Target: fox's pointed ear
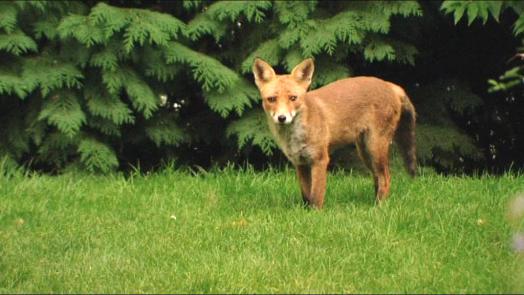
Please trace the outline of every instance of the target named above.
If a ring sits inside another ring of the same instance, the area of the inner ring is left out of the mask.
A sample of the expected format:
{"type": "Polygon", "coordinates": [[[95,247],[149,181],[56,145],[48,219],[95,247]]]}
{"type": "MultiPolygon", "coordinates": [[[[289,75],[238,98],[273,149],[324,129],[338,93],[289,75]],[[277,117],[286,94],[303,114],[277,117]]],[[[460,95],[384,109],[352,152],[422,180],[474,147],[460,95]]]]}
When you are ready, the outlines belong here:
{"type": "Polygon", "coordinates": [[[257,86],[259,86],[272,80],[276,77],[275,71],[273,69],[268,63],[259,58],[256,58],[253,64],[252,69],[255,78],[255,82],[257,86]]]}
{"type": "Polygon", "coordinates": [[[307,86],[309,86],[311,82],[314,70],[314,63],[312,58],[308,58],[299,64],[292,70],[291,75],[297,82],[302,83],[307,83],[307,86]]]}

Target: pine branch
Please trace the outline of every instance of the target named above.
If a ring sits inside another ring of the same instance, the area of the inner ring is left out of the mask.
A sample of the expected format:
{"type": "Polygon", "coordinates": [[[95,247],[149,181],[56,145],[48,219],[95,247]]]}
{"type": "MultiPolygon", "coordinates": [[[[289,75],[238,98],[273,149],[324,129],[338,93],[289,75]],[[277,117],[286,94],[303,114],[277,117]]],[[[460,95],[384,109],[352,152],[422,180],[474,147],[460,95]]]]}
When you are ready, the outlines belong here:
{"type": "Polygon", "coordinates": [[[250,73],[251,71],[254,60],[257,57],[264,59],[267,62],[274,65],[278,64],[282,53],[282,49],[280,47],[277,39],[272,39],[262,43],[259,47],[248,56],[244,61],[241,66],[241,71],[244,73],[250,73]]]}
{"type": "Polygon", "coordinates": [[[311,87],[314,88],[320,87],[340,79],[346,78],[352,75],[349,70],[349,67],[337,62],[332,61],[329,59],[322,59],[315,62],[317,63],[316,70],[311,87]]]}
{"type": "Polygon", "coordinates": [[[248,82],[243,79],[240,79],[223,92],[213,91],[205,91],[204,96],[209,107],[214,111],[218,113],[224,118],[228,116],[234,109],[238,115],[242,115],[246,107],[251,107],[253,101],[257,101],[259,96],[258,92],[251,82],[248,82]]]}
{"type": "Polygon", "coordinates": [[[235,83],[240,77],[233,71],[219,62],[217,60],[206,55],[195,51],[177,42],[171,42],[170,45],[164,48],[164,55],[168,64],[179,63],[187,64],[191,66],[193,75],[193,78],[201,84],[204,91],[217,91],[220,93],[235,83]]]}
{"type": "Polygon", "coordinates": [[[153,120],[148,121],[146,124],[145,131],[148,138],[154,142],[156,146],[168,145],[177,146],[182,143],[188,141],[188,134],[183,129],[176,125],[175,120],[171,115],[165,115],[156,116],[153,120]]]}
{"type": "Polygon", "coordinates": [[[287,51],[287,53],[283,60],[283,62],[288,72],[291,72],[294,67],[304,60],[304,57],[301,52],[302,51],[297,48],[293,48],[293,49],[287,51]]]}
{"type": "Polygon", "coordinates": [[[392,45],[393,47],[395,52],[396,60],[397,61],[401,63],[407,63],[413,66],[415,65],[415,57],[418,53],[418,51],[415,46],[400,41],[392,40],[388,40],[388,43],[392,45]]]}
{"type": "Polygon", "coordinates": [[[33,39],[28,36],[24,33],[19,30],[9,34],[0,34],[0,50],[16,55],[20,55],[29,52],[37,52],[37,44],[33,40],[33,39]]]}
{"type": "Polygon", "coordinates": [[[202,6],[203,2],[202,0],[183,0],[183,5],[184,9],[189,10],[194,10],[199,8],[202,6]]]}
{"type": "Polygon", "coordinates": [[[274,5],[275,10],[278,16],[280,23],[284,24],[289,28],[295,28],[299,26],[308,19],[309,15],[316,9],[317,1],[276,1],[274,5]]]}
{"type": "MultiPolygon", "coordinates": [[[[388,9],[384,9],[388,16],[395,15],[400,15],[404,17],[415,16],[422,16],[422,10],[418,1],[412,0],[407,1],[405,0],[396,0],[394,1],[384,1],[380,4],[386,4],[388,9]]],[[[490,2],[495,2],[494,0],[490,2]]]]}
{"type": "Polygon", "coordinates": [[[46,100],[43,105],[37,120],[45,120],[50,124],[56,126],[62,133],[71,138],[78,133],[82,125],[84,125],[86,121],[86,117],[75,94],[68,92],[60,92],[55,94],[46,100]]]}
{"type": "Polygon", "coordinates": [[[86,137],[80,141],[77,151],[80,155],[80,160],[87,170],[93,172],[100,171],[106,173],[116,168],[119,164],[118,160],[114,151],[111,147],[99,141],[92,137],[86,137]]]}
{"type": "Polygon", "coordinates": [[[2,121],[0,124],[0,138],[2,139],[4,147],[14,159],[18,159],[25,153],[29,151],[29,135],[25,132],[24,124],[23,120],[24,110],[19,108],[13,108],[2,116],[2,121]]]}
{"type": "Polygon", "coordinates": [[[376,61],[381,61],[385,59],[389,61],[395,60],[396,56],[394,48],[383,40],[375,37],[369,38],[369,43],[365,46],[364,51],[364,55],[365,59],[371,62],[376,61]]]}
{"type": "MultiPolygon", "coordinates": [[[[164,58],[162,50],[159,50],[150,46],[145,46],[143,52],[140,66],[143,70],[146,77],[152,77],[161,82],[166,82],[175,78],[181,72],[183,67],[177,64],[167,64],[164,58]]],[[[186,73],[181,73],[184,75],[186,73]]]]}
{"type": "Polygon", "coordinates": [[[88,47],[91,47],[97,44],[102,44],[109,38],[104,33],[103,29],[99,26],[95,24],[93,20],[85,16],[79,15],[71,15],[64,18],[60,23],[57,29],[61,39],[65,39],[71,37],[75,39],[82,44],[88,47]]]}
{"type": "Polygon", "coordinates": [[[78,136],[70,137],[59,131],[55,131],[47,134],[42,142],[38,147],[37,154],[38,154],[37,161],[43,163],[52,164],[56,168],[61,168],[67,162],[71,155],[71,154],[75,152],[75,147],[77,146],[79,138],[78,136]]]}
{"type": "Polygon", "coordinates": [[[82,84],[80,80],[83,79],[83,75],[74,65],[60,61],[51,56],[47,58],[41,57],[27,59],[23,66],[22,76],[24,80],[28,82],[30,85],[35,84],[39,86],[41,90],[41,95],[44,97],[48,95],[50,91],[65,88],[81,88],[82,84]]]}
{"type": "Polygon", "coordinates": [[[230,124],[226,131],[227,136],[230,137],[234,135],[236,136],[239,149],[240,149],[250,143],[261,148],[265,155],[272,155],[273,151],[276,147],[276,144],[267,126],[266,116],[262,110],[254,110],[247,113],[240,119],[230,124]]]}
{"type": "Polygon", "coordinates": [[[52,16],[48,16],[47,18],[40,20],[39,20],[34,23],[34,31],[36,39],[41,39],[44,37],[48,39],[48,40],[52,40],[58,37],[59,35],[57,28],[60,23],[60,19],[58,17],[52,16]]]}
{"type": "MultiPolygon", "coordinates": [[[[416,139],[417,143],[417,152],[421,160],[430,160],[436,155],[443,152],[452,154],[451,158],[458,158],[458,156],[466,156],[475,159],[480,159],[482,155],[479,149],[474,144],[471,138],[454,127],[446,126],[440,126],[433,124],[430,125],[421,123],[417,125],[417,135],[416,139]]],[[[439,162],[443,162],[442,157],[439,162]]]]}
{"type": "Polygon", "coordinates": [[[36,82],[31,83],[26,80],[20,76],[13,73],[2,71],[0,69],[0,95],[9,95],[16,94],[19,98],[23,99],[37,86],[36,82]]]}
{"type": "Polygon", "coordinates": [[[361,21],[361,17],[356,12],[350,11],[344,11],[327,20],[319,20],[309,26],[315,29],[301,39],[300,44],[301,47],[305,56],[313,56],[325,52],[332,56],[339,40],[350,45],[361,43],[365,35],[366,26],[361,21]]]}
{"type": "Polygon", "coordinates": [[[95,116],[93,117],[89,117],[87,121],[87,125],[95,129],[108,136],[121,137],[121,133],[120,126],[116,124],[111,120],[100,117],[95,116]]]}
{"type": "MultiPolygon", "coordinates": [[[[72,65],[76,66],[81,69],[85,69],[89,63],[89,61],[93,52],[92,48],[89,48],[76,41],[73,39],[69,39],[65,40],[60,41],[61,46],[59,54],[62,61],[72,65]]],[[[111,44],[111,42],[107,45],[111,44]]]]}
{"type": "Polygon", "coordinates": [[[14,32],[17,22],[18,11],[13,3],[9,2],[0,2],[0,29],[2,29],[8,34],[10,34],[14,32]]]}
{"type": "Polygon", "coordinates": [[[445,11],[443,13],[449,14],[453,13],[454,21],[456,25],[463,17],[465,12],[468,19],[468,25],[471,25],[475,19],[480,18],[483,24],[487,23],[490,13],[496,21],[498,21],[502,7],[504,6],[504,1],[466,1],[444,0],[441,6],[441,10],[445,11]]]}
{"type": "Polygon", "coordinates": [[[112,95],[102,90],[100,90],[93,86],[84,88],[84,96],[87,102],[87,109],[94,115],[99,116],[112,122],[117,125],[130,124],[134,123],[135,119],[130,109],[116,95],[112,95]]]}
{"type": "Polygon", "coordinates": [[[222,21],[227,19],[232,22],[234,22],[242,16],[246,17],[249,22],[253,22],[258,23],[262,22],[266,15],[264,11],[269,10],[272,6],[271,1],[219,1],[214,3],[208,8],[207,13],[215,19],[222,21]]]}
{"type": "Polygon", "coordinates": [[[185,36],[189,37],[193,41],[197,41],[205,35],[212,35],[217,43],[226,35],[227,29],[227,24],[214,19],[208,14],[204,13],[199,14],[188,23],[187,29],[185,32],[185,36]]]}
{"type": "Polygon", "coordinates": [[[113,72],[117,70],[118,62],[117,49],[113,46],[105,46],[102,50],[91,55],[89,62],[90,65],[94,67],[98,67],[106,71],[113,71],[113,72]]]}
{"type": "Polygon", "coordinates": [[[133,70],[127,69],[126,72],[126,79],[124,82],[124,87],[132,103],[134,109],[141,112],[146,119],[152,117],[154,112],[158,109],[159,100],[159,96],[155,94],[148,84],[143,81],[133,70]]]}
{"type": "Polygon", "coordinates": [[[123,8],[113,7],[104,3],[100,3],[92,8],[91,12],[87,18],[96,25],[98,29],[102,31],[105,40],[111,38],[114,34],[123,30],[124,42],[124,51],[129,54],[136,44],[143,46],[145,43],[165,46],[169,40],[176,39],[181,32],[186,30],[186,26],[183,22],[168,14],[143,9],[123,8]]]}

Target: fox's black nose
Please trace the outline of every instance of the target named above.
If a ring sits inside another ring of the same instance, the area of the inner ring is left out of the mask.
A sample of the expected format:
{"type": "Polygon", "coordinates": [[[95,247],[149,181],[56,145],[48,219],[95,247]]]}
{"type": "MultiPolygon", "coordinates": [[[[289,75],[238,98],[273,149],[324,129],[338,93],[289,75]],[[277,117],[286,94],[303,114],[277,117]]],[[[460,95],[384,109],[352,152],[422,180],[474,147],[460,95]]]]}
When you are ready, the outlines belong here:
{"type": "Polygon", "coordinates": [[[282,123],[286,121],[286,116],[282,115],[278,116],[278,120],[281,124],[282,123]]]}

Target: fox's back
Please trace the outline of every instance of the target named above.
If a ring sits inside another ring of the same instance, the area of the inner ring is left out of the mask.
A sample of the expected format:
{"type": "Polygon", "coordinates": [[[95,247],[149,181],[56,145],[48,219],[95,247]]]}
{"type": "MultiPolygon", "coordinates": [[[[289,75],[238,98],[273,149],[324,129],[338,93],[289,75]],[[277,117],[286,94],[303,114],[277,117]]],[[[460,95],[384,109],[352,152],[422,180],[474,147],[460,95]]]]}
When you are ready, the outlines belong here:
{"type": "Polygon", "coordinates": [[[361,76],[357,77],[342,79],[331,83],[318,89],[308,92],[308,100],[314,100],[324,105],[328,108],[335,110],[345,109],[347,107],[353,110],[356,108],[369,108],[370,106],[383,108],[391,104],[395,105],[400,104],[400,96],[403,91],[400,87],[390,82],[374,77],[361,76]]]}
{"type": "Polygon", "coordinates": [[[343,79],[333,82],[325,86],[307,93],[308,104],[319,109],[328,125],[333,139],[345,141],[350,140],[363,130],[371,127],[380,129],[387,128],[388,124],[396,125],[401,112],[401,97],[405,94],[402,88],[390,82],[385,81],[375,77],[367,77],[363,76],[343,79]]]}

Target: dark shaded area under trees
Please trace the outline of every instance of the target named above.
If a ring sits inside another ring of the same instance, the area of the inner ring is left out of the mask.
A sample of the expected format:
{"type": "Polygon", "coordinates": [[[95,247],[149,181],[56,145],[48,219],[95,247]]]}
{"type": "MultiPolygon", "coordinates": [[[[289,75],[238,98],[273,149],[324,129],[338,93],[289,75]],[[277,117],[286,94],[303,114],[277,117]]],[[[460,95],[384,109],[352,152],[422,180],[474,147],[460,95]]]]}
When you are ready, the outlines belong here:
{"type": "MultiPolygon", "coordinates": [[[[524,88],[520,81],[505,90],[489,92],[488,79],[496,79],[510,68],[523,63],[517,58],[508,62],[517,52],[523,38],[518,26],[524,26],[524,7],[516,1],[484,1],[470,2],[444,1],[321,1],[317,2],[251,1],[218,2],[214,1],[137,1],[32,2],[0,2],[0,155],[12,162],[33,169],[56,172],[71,168],[105,172],[136,167],[146,170],[157,168],[170,161],[175,161],[177,165],[220,166],[230,162],[242,165],[249,163],[258,168],[287,163],[268,135],[249,67],[254,56],[261,56],[283,74],[303,58],[313,56],[316,61],[315,88],[348,75],[373,75],[404,85],[419,112],[418,141],[420,163],[442,172],[462,172],[487,171],[497,173],[524,167],[524,88]]],[[[342,166],[353,166],[353,158],[339,157],[342,166]]],[[[515,82],[523,79],[519,71],[512,76],[515,82]]]]}

